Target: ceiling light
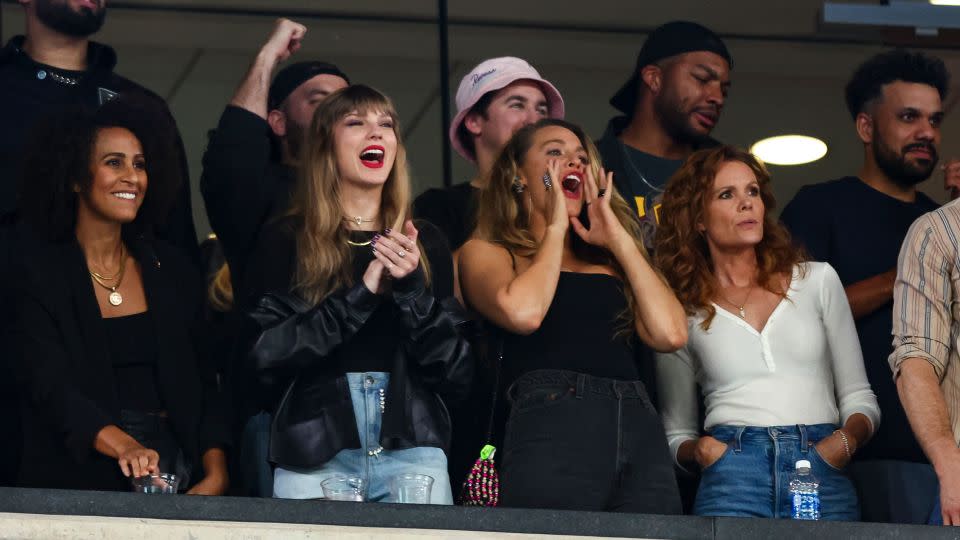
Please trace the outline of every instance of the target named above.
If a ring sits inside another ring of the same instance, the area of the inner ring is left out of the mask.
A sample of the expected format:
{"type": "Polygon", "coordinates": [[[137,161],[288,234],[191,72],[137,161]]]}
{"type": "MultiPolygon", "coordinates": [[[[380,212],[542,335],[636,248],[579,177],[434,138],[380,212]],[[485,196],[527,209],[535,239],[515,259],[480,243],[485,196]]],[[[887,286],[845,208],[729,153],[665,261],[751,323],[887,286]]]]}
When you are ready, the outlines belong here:
{"type": "Polygon", "coordinates": [[[778,165],[797,165],[809,163],[821,159],[827,152],[827,145],[819,139],[802,135],[783,135],[768,138],[758,141],[750,148],[750,152],[766,163],[778,165]]]}
{"type": "Polygon", "coordinates": [[[960,6],[960,0],[929,0],[929,3],[933,5],[950,6],[960,6]]]}

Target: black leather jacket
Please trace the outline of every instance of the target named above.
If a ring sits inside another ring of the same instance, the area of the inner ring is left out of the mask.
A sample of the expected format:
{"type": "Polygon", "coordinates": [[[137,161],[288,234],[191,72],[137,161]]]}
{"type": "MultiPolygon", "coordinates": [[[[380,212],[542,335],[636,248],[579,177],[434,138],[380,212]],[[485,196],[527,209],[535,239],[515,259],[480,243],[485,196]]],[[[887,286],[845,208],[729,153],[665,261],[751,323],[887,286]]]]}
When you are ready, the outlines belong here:
{"type": "Polygon", "coordinates": [[[386,410],[382,421],[380,445],[386,450],[427,446],[448,449],[451,432],[450,418],[445,402],[456,402],[466,397],[474,366],[471,349],[460,328],[467,320],[454,298],[441,302],[425,287],[422,272],[418,269],[414,274],[394,282],[394,291],[387,296],[371,293],[362,283],[332,293],[317,306],[312,307],[297,296],[268,294],[261,298],[251,316],[256,329],[250,357],[262,382],[268,386],[287,385],[274,411],[269,454],[271,462],[288,467],[315,468],[329,461],[342,449],[361,447],[349,388],[345,375],[326,368],[323,361],[337,346],[351,339],[383,302],[392,301],[399,307],[401,322],[410,335],[395,352],[386,395],[386,410]]]}

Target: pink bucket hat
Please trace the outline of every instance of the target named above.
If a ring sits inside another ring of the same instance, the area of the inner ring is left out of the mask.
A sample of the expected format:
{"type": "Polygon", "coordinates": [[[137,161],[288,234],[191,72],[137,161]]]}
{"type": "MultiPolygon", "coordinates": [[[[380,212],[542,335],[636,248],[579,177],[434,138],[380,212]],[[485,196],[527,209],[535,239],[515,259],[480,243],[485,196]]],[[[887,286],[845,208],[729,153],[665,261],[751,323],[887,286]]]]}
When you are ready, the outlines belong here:
{"type": "Polygon", "coordinates": [[[464,147],[458,136],[459,129],[470,109],[487,93],[499,90],[519,80],[529,80],[539,84],[547,100],[549,117],[562,119],[565,113],[564,102],[559,92],[553,84],[543,78],[528,62],[516,57],[500,57],[486,60],[473,68],[461,81],[456,96],[457,113],[450,126],[449,135],[453,148],[468,161],[476,162],[475,154],[464,147]]]}

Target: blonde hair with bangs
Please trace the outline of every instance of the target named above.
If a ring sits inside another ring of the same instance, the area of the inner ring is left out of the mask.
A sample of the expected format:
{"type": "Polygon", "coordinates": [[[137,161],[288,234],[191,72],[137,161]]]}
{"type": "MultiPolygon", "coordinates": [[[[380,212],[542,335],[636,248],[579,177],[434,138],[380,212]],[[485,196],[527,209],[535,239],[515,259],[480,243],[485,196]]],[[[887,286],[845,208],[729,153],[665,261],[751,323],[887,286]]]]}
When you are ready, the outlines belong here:
{"type": "MultiPolygon", "coordinates": [[[[379,215],[385,226],[402,232],[404,223],[410,213],[411,195],[410,177],[405,150],[402,142],[396,110],[391,100],[379,91],[364,85],[352,85],[335,92],[323,100],[314,113],[301,158],[299,178],[288,215],[296,219],[297,266],[294,281],[294,290],[310,303],[317,305],[332,292],[342,287],[353,285],[352,256],[348,242],[349,230],[343,219],[344,213],[341,204],[341,176],[337,165],[335,127],[349,114],[364,115],[372,110],[391,116],[397,141],[395,161],[383,188],[379,215]]],[[[421,253],[420,264],[429,280],[429,265],[422,246],[418,239],[418,247],[421,253]]]]}

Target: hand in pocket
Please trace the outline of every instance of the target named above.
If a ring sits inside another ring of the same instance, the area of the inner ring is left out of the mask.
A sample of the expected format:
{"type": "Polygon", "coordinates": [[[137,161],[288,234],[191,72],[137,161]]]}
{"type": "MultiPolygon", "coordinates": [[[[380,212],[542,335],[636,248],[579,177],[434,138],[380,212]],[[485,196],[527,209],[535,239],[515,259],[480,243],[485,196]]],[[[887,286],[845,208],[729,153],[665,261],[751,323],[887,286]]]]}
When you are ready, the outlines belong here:
{"type": "Polygon", "coordinates": [[[698,439],[694,451],[694,458],[703,470],[715,464],[721,458],[728,448],[727,444],[719,441],[711,436],[707,435],[698,439]]]}

